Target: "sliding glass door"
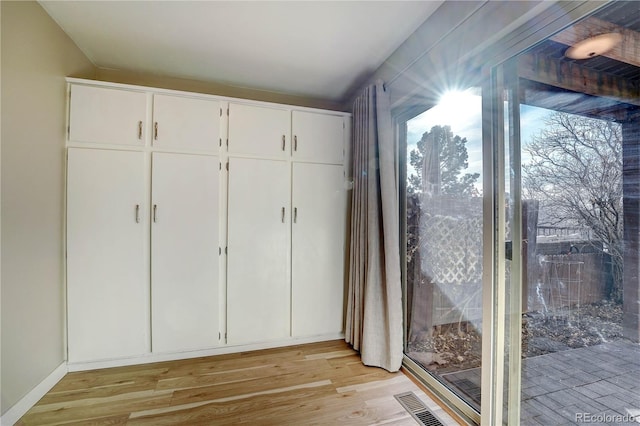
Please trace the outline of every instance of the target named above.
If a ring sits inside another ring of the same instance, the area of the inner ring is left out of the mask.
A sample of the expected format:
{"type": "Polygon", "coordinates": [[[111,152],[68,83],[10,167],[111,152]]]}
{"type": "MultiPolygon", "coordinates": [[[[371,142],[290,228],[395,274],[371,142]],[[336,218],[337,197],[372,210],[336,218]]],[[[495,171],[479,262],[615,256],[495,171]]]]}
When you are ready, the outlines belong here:
{"type": "Polygon", "coordinates": [[[537,425],[594,423],[603,424],[636,423],[640,417],[640,358],[638,314],[638,239],[639,149],[640,139],[639,62],[620,54],[622,43],[640,39],[639,34],[628,28],[638,28],[638,6],[621,1],[607,7],[520,54],[496,72],[504,102],[504,168],[498,172],[504,192],[504,209],[496,214],[504,217],[505,268],[503,272],[505,299],[504,321],[505,362],[503,423],[537,425]],[[580,41],[581,34],[597,31],[603,24],[619,44],[601,56],[595,50],[575,59],[565,44],[580,41]]]}
{"type": "Polygon", "coordinates": [[[482,212],[482,149],[481,94],[478,88],[444,92],[437,104],[406,122],[406,156],[407,172],[404,184],[406,201],[406,274],[407,306],[406,355],[463,406],[470,407],[468,414],[471,418],[480,411],[480,389],[481,385],[483,221],[482,212]]]}
{"type": "Polygon", "coordinates": [[[539,425],[592,423],[605,424],[633,423],[640,419],[640,191],[640,57],[627,47],[640,41],[640,21],[637,2],[614,2],[490,70],[481,87],[448,92],[405,122],[406,172],[403,179],[405,236],[406,366],[424,379],[436,394],[449,402],[467,421],[485,424],[539,425]],[[607,52],[587,51],[582,60],[566,52],[573,44],[606,29],[620,45],[607,52]]]}

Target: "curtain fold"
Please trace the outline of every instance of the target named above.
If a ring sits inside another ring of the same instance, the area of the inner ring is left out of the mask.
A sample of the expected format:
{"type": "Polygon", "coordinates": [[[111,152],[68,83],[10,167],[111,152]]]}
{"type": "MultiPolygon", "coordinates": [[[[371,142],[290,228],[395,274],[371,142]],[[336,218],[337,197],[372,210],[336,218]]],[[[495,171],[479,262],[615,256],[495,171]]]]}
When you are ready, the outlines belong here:
{"type": "Polygon", "coordinates": [[[354,103],[353,118],[352,174],[353,180],[349,278],[345,340],[360,352],[362,361],[365,365],[381,367],[389,371],[399,371],[403,356],[402,301],[399,249],[398,193],[397,174],[397,159],[391,117],[389,96],[380,80],[374,85],[366,87],[354,103]]]}

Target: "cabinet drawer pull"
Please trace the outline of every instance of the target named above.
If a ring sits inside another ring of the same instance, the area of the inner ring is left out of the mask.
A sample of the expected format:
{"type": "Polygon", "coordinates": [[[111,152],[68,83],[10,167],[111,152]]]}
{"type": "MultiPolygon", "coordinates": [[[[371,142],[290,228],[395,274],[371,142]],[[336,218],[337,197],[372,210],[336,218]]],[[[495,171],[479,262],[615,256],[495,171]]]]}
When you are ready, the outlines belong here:
{"type": "Polygon", "coordinates": [[[138,204],[136,204],[135,209],[135,221],[136,223],[140,223],[140,205],[138,204]]]}
{"type": "Polygon", "coordinates": [[[297,136],[298,135],[294,136],[294,151],[297,151],[297,136]]]}
{"type": "Polygon", "coordinates": [[[153,206],[153,222],[156,223],[157,221],[157,206],[155,203],[153,206]]]}
{"type": "Polygon", "coordinates": [[[294,210],[294,223],[297,223],[297,207],[295,207],[294,210]]]}
{"type": "Polygon", "coordinates": [[[283,135],[282,138],[282,151],[285,151],[285,135],[283,135]]]}
{"type": "Polygon", "coordinates": [[[282,223],[285,223],[285,207],[282,207],[282,215],[281,219],[282,223]]]}
{"type": "Polygon", "coordinates": [[[139,121],[138,126],[138,139],[140,140],[142,139],[143,127],[143,122],[141,121],[139,121]]]}
{"type": "Polygon", "coordinates": [[[154,140],[157,140],[158,138],[158,122],[155,122],[154,125],[154,140]]]}

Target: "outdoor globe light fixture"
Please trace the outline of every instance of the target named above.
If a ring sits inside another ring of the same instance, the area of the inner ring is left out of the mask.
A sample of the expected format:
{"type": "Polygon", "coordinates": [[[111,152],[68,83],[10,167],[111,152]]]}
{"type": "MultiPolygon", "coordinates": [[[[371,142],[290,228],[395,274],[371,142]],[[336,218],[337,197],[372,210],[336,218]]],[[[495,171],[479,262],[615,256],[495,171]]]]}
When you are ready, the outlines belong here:
{"type": "Polygon", "coordinates": [[[622,35],[618,33],[607,33],[588,38],[577,43],[568,49],[565,53],[566,57],[574,59],[587,59],[601,55],[609,51],[622,41],[622,35]]]}

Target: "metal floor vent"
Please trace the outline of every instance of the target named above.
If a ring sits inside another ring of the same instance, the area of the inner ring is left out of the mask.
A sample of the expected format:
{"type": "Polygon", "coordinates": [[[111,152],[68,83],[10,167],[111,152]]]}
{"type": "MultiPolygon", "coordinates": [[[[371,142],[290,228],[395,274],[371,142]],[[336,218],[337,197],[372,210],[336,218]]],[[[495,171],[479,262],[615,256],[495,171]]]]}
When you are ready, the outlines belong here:
{"type": "Polygon", "coordinates": [[[421,424],[427,426],[444,426],[439,419],[435,416],[413,392],[407,392],[401,394],[393,395],[396,399],[412,416],[415,419],[421,424]]]}

